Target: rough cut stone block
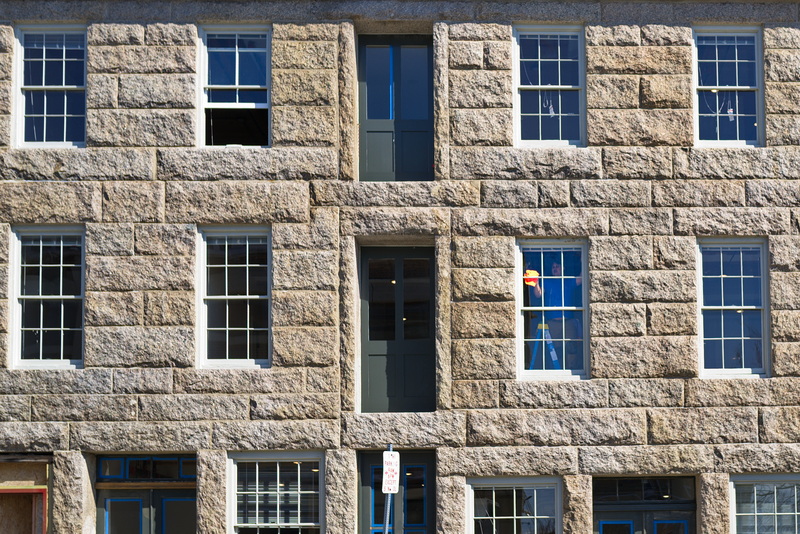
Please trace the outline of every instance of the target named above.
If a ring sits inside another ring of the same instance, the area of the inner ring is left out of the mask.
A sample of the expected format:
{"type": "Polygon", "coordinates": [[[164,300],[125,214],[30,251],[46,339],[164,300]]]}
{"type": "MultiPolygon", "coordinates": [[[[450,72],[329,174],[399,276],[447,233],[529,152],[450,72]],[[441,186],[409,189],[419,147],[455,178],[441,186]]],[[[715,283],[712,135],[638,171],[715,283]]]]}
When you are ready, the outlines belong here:
{"type": "Polygon", "coordinates": [[[800,446],[794,442],[786,444],[749,444],[719,445],[714,448],[714,452],[717,456],[717,470],[727,473],[794,473],[800,469],[800,446]]]}
{"type": "Polygon", "coordinates": [[[566,532],[587,532],[592,528],[593,522],[592,481],[592,477],[585,475],[574,475],[563,477],[563,503],[564,507],[563,518],[563,526],[566,532]]]}
{"type": "Polygon", "coordinates": [[[796,115],[786,115],[768,114],[765,119],[766,123],[766,144],[770,146],[797,145],[800,141],[800,116],[796,115]]]}
{"type": "Polygon", "coordinates": [[[643,236],[594,236],[589,239],[589,271],[612,270],[644,270],[653,268],[653,253],[652,238],[643,236]]]}
{"type": "Polygon", "coordinates": [[[51,477],[52,483],[52,492],[49,497],[51,501],[51,530],[56,533],[67,532],[88,532],[95,521],[96,507],[92,479],[96,463],[89,458],[84,457],[79,451],[54,451],[51,477]]]}
{"type": "Polygon", "coordinates": [[[452,337],[462,339],[485,338],[513,338],[515,334],[515,320],[516,312],[514,302],[487,302],[485,303],[453,303],[452,308],[452,337]]]}
{"type": "Polygon", "coordinates": [[[613,75],[587,75],[586,80],[586,87],[587,109],[627,108],[637,108],[639,104],[639,77],[627,75],[623,76],[613,75]]]}
{"type": "Polygon", "coordinates": [[[684,381],[672,379],[617,379],[608,381],[608,402],[610,407],[680,407],[683,403],[684,381]]]}
{"type": "Polygon", "coordinates": [[[119,256],[133,255],[133,224],[106,224],[90,223],[85,226],[86,253],[90,255],[119,256]]]}
{"type": "Polygon", "coordinates": [[[790,214],[788,209],[778,209],[766,210],[755,208],[683,208],[674,210],[675,233],[685,235],[716,235],[741,236],[784,234],[790,233],[790,214]]]}
{"type": "Polygon", "coordinates": [[[473,267],[477,268],[484,267],[514,267],[515,243],[513,237],[454,237],[453,242],[453,267],[473,267]]]}
{"type": "Polygon", "coordinates": [[[310,393],[338,393],[341,386],[341,377],[338,369],[334,368],[312,367],[307,369],[306,374],[306,390],[310,393]]]}
{"type": "Polygon", "coordinates": [[[595,302],[695,302],[697,294],[695,276],[693,272],[687,271],[621,271],[605,272],[599,271],[592,274],[590,293],[590,301],[595,302]]]}
{"type": "Polygon", "coordinates": [[[135,248],[136,254],[147,255],[193,255],[195,251],[197,232],[193,225],[185,224],[137,224],[135,228],[135,248]]]}
{"type": "Polygon", "coordinates": [[[0,427],[0,447],[7,453],[18,452],[27,454],[36,452],[47,453],[68,448],[68,424],[42,422],[38,423],[24,422],[1,422],[0,427]]]}
{"type": "Polygon", "coordinates": [[[228,459],[226,451],[208,450],[198,450],[197,455],[197,488],[196,492],[197,504],[197,534],[212,534],[225,531],[227,523],[226,511],[227,507],[227,471],[228,459]]]}
{"type": "Polygon", "coordinates": [[[449,210],[437,208],[341,208],[340,213],[341,222],[340,227],[340,235],[379,235],[383,236],[416,235],[428,236],[445,234],[449,231],[450,215],[449,210]]]}
{"type": "Polygon", "coordinates": [[[768,82],[795,82],[800,81],[800,65],[797,64],[796,57],[796,50],[790,49],[766,49],[764,52],[764,64],[765,80],[768,82]]]}
{"type": "Polygon", "coordinates": [[[498,382],[494,381],[454,381],[452,385],[452,408],[457,409],[466,409],[470,408],[475,409],[489,409],[498,407],[498,382]]]}
{"type": "Polygon", "coordinates": [[[483,67],[483,60],[484,52],[483,43],[479,41],[470,41],[466,42],[460,41],[451,41],[449,44],[449,66],[453,69],[479,69],[483,67]]]}
{"type": "Polygon", "coordinates": [[[516,346],[515,339],[469,339],[452,341],[452,365],[453,379],[512,379],[516,377],[516,346]]]}
{"type": "Polygon", "coordinates": [[[305,249],[334,249],[338,248],[339,239],[338,208],[310,208],[310,224],[273,224],[272,229],[272,250],[305,249]]]}
{"type": "Polygon", "coordinates": [[[648,436],[650,444],[668,444],[691,443],[705,444],[712,443],[745,443],[758,441],[758,409],[748,408],[657,408],[648,410],[648,436]]]}
{"type": "Polygon", "coordinates": [[[759,436],[761,443],[780,442],[796,443],[800,437],[800,431],[798,431],[798,422],[800,422],[800,407],[794,406],[785,407],[763,408],[759,411],[761,426],[759,436]]]}
{"type": "Polygon", "coordinates": [[[571,193],[572,205],[578,207],[645,207],[650,205],[651,200],[650,183],[642,181],[591,180],[571,181],[571,193]]]}
{"type": "Polygon", "coordinates": [[[9,82],[0,83],[0,113],[7,115],[13,113],[12,106],[12,95],[14,92],[13,84],[9,82]]]}
{"type": "Polygon", "coordinates": [[[747,148],[685,148],[674,151],[675,178],[741,179],[750,180],[755,178],[782,179],[800,178],[800,149],[796,147],[787,147],[773,148],[765,147],[758,150],[747,148]]]}
{"type": "Polygon", "coordinates": [[[764,97],[765,99],[765,110],[767,114],[797,114],[800,110],[792,103],[800,100],[800,84],[794,83],[784,83],[775,82],[766,84],[764,97]]]}
{"type": "Polygon", "coordinates": [[[581,149],[565,148],[543,149],[528,149],[497,147],[460,147],[450,149],[451,178],[471,180],[476,179],[508,180],[527,179],[586,179],[599,178],[602,173],[600,150],[588,148],[581,149]]]}
{"type": "Polygon", "coordinates": [[[800,273],[788,272],[776,272],[771,273],[770,294],[770,303],[773,309],[778,310],[786,309],[791,310],[800,309],[800,273]]]}
{"type": "Polygon", "coordinates": [[[691,66],[692,62],[691,47],[687,46],[636,46],[630,47],[608,46],[591,46],[586,49],[587,74],[691,74],[691,66]]]}
{"type": "Polygon", "coordinates": [[[800,236],[791,235],[793,236],[770,236],[768,240],[769,244],[769,267],[770,271],[800,271],[800,257],[797,253],[800,248],[800,236]]]}
{"type": "Polygon", "coordinates": [[[0,27],[0,52],[5,53],[9,53],[13,52],[14,43],[15,39],[14,30],[12,26],[6,23],[0,27]]]}
{"type": "Polygon", "coordinates": [[[774,48],[795,49],[800,48],[800,28],[795,24],[785,23],[773,24],[765,24],[763,34],[763,42],[764,48],[774,48]]]}
{"type": "Polygon", "coordinates": [[[440,476],[460,475],[477,477],[496,476],[564,475],[577,472],[577,449],[570,447],[521,447],[501,446],[495,447],[443,448],[437,449],[437,471],[440,476]]]}
{"type": "MultiPolygon", "coordinates": [[[[333,490],[326,490],[325,501],[325,516],[326,530],[331,533],[344,534],[356,531],[358,526],[356,514],[342,514],[341,510],[358,510],[359,496],[358,483],[356,477],[351,476],[358,471],[358,459],[356,450],[341,449],[339,450],[328,450],[325,454],[325,487],[333,490]]],[[[221,531],[224,531],[224,522],[221,531]]]]}
{"type": "Polygon", "coordinates": [[[698,525],[702,532],[710,534],[726,534],[732,531],[730,522],[731,506],[730,476],[726,473],[701,473],[698,477],[698,525]]]}
{"type": "Polygon", "coordinates": [[[294,393],[303,391],[303,372],[299,369],[288,369],[273,368],[269,369],[175,369],[174,374],[175,381],[174,388],[175,393],[210,393],[229,394],[266,393],[294,393]]]}
{"type": "Polygon", "coordinates": [[[304,147],[324,147],[336,145],[338,138],[338,132],[336,128],[336,109],[330,106],[276,106],[271,109],[273,114],[272,125],[272,144],[277,147],[293,146],[304,147]]]}
{"type": "Polygon", "coordinates": [[[221,422],[212,423],[212,447],[230,451],[277,450],[297,450],[302,451],[312,449],[333,449],[339,447],[340,437],[339,423],[335,421],[304,421],[285,420],[279,421],[221,422]]]}
{"type": "Polygon", "coordinates": [[[688,110],[660,109],[618,110],[595,110],[587,110],[587,120],[588,144],[593,145],[642,145],[651,146],[655,145],[684,146],[692,144],[692,112],[688,110]]]}
{"type": "Polygon", "coordinates": [[[695,377],[698,373],[697,343],[693,336],[663,336],[634,338],[619,337],[613,338],[598,338],[591,340],[590,352],[592,356],[592,378],[650,378],[695,377]]]}
{"type": "Polygon", "coordinates": [[[86,327],[85,332],[85,367],[187,367],[194,364],[194,329],[178,327],[151,327],[119,326],[117,327],[86,327]]]}
{"type": "Polygon", "coordinates": [[[336,105],[337,97],[337,80],[335,71],[329,70],[314,69],[292,70],[277,69],[272,71],[272,106],[279,106],[293,105],[330,106],[336,105]]]}
{"type": "Polygon", "coordinates": [[[145,44],[152,46],[190,46],[194,45],[197,38],[197,26],[193,24],[154,23],[156,24],[148,24],[145,29],[145,44]]]}
{"type": "Polygon", "coordinates": [[[590,25],[586,27],[586,46],[637,46],[641,44],[641,32],[639,26],[631,25],[590,25]]]}
{"type": "Polygon", "coordinates": [[[274,251],[272,257],[272,288],[276,290],[321,290],[332,291],[337,289],[339,269],[338,256],[334,251],[274,251]]]}
{"type": "Polygon", "coordinates": [[[568,410],[526,410],[476,411],[470,412],[467,422],[467,445],[472,446],[497,446],[520,445],[554,446],[569,445],[602,445],[606,444],[621,445],[644,444],[646,439],[646,424],[644,410],[603,409],[570,409],[568,410]],[[556,420],[560,421],[558,425],[551,424],[556,420]]]}
{"type": "Polygon", "coordinates": [[[508,40],[502,41],[488,41],[484,43],[484,68],[491,70],[508,70],[512,68],[512,43],[508,40]]]}
{"type": "Polygon", "coordinates": [[[693,89],[691,76],[685,75],[672,75],[668,76],[661,75],[657,76],[642,76],[640,84],[641,108],[692,108],[693,89]]]}
{"type": "Polygon", "coordinates": [[[531,20],[564,24],[573,23],[577,20],[582,20],[591,23],[599,23],[601,16],[600,5],[596,3],[584,2],[569,3],[550,1],[548,2],[538,2],[534,4],[523,4],[515,2],[491,3],[483,3],[477,6],[477,19],[490,21],[507,20],[531,20]]]}
{"type": "Polygon", "coordinates": [[[639,336],[646,335],[646,306],[642,304],[594,303],[590,307],[591,316],[590,327],[590,337],[639,336]]]}
{"type": "Polygon", "coordinates": [[[772,374],[779,377],[786,376],[796,376],[800,375],[800,343],[794,343],[778,342],[772,344],[772,374]]]}
{"type": "Polygon", "coordinates": [[[272,306],[272,325],[277,326],[333,326],[337,324],[338,314],[338,303],[335,292],[311,291],[277,291],[273,293],[272,306]]]}
{"type": "Polygon", "coordinates": [[[166,189],[166,201],[167,221],[172,222],[186,222],[219,224],[287,222],[308,222],[309,196],[307,184],[297,183],[227,182],[169,182],[166,189]]]}
{"type": "Polygon", "coordinates": [[[135,73],[149,74],[170,73],[194,73],[196,68],[195,47],[191,46],[178,47],[154,46],[90,46],[88,50],[87,73],[116,73],[120,74],[135,73]]]}
{"type": "Polygon", "coordinates": [[[84,301],[84,321],[86,326],[136,325],[140,324],[143,307],[143,301],[141,293],[123,292],[87,292],[84,301]]]}
{"type": "Polygon", "coordinates": [[[657,206],[672,207],[717,206],[745,206],[745,183],[740,181],[688,180],[671,180],[667,182],[658,182],[653,184],[653,204],[657,206]]]}
{"type": "Polygon", "coordinates": [[[91,291],[127,291],[150,290],[191,290],[194,286],[194,263],[191,257],[144,257],[140,256],[130,257],[114,257],[88,256],[86,260],[86,290],[91,291]]]}
{"type": "Polygon", "coordinates": [[[175,326],[182,325],[193,326],[195,322],[195,296],[193,292],[158,292],[144,292],[144,304],[143,318],[145,326],[175,326]]]}
{"type": "Polygon", "coordinates": [[[800,187],[795,181],[781,180],[760,180],[746,183],[747,206],[769,207],[780,206],[800,206],[800,187]]]}
{"type": "Polygon", "coordinates": [[[549,209],[529,210],[507,209],[462,209],[453,212],[453,233],[460,235],[511,235],[545,237],[583,237],[589,235],[602,235],[608,233],[608,216],[605,210],[593,209],[549,209]]]}
{"type": "Polygon", "coordinates": [[[654,249],[654,264],[656,268],[663,269],[691,270],[695,269],[697,252],[696,250],[697,242],[694,237],[686,236],[656,236],[653,241],[654,249]]]}
{"type": "Polygon", "coordinates": [[[549,408],[553,409],[570,408],[602,408],[608,406],[608,384],[605,380],[577,381],[550,381],[546,380],[534,381],[518,381],[502,381],[500,387],[500,406],[504,408],[537,408],[542,409],[549,408]]]}
{"type": "MultiPolygon", "coordinates": [[[[69,149],[46,149],[29,149],[9,150],[0,155],[0,180],[53,180],[62,181],[85,180],[147,180],[151,178],[152,158],[146,151],[134,149],[83,149],[79,150],[69,149]]],[[[74,186],[75,191],[81,189],[74,186]]]]}
{"type": "Polygon", "coordinates": [[[453,292],[453,301],[470,301],[479,302],[502,301],[513,301],[515,296],[514,277],[514,271],[510,269],[455,269],[452,274],[453,292]]]}
{"type": "Polygon", "coordinates": [[[685,405],[690,406],[768,406],[795,405],[800,403],[800,381],[793,377],[766,378],[750,380],[732,379],[700,380],[687,380],[685,388],[685,405]]]}
{"type": "Polygon", "coordinates": [[[645,147],[623,147],[615,148],[609,147],[602,150],[602,159],[605,178],[635,179],[672,178],[672,149],[668,148],[645,147]]]}
{"type": "Polygon", "coordinates": [[[352,206],[356,207],[387,206],[395,207],[476,206],[480,203],[478,187],[473,183],[446,181],[433,181],[431,182],[355,182],[351,183],[333,182],[313,182],[311,186],[314,203],[323,206],[352,206]]]}
{"type": "Polygon", "coordinates": [[[111,108],[115,108],[118,104],[118,89],[119,81],[118,76],[114,75],[94,74],[88,74],[86,85],[86,105],[88,109],[111,108]]]}
{"type": "Polygon", "coordinates": [[[246,396],[194,395],[145,395],[139,397],[139,421],[192,421],[215,420],[244,420],[249,419],[249,400],[246,396]]]}
{"type": "Polygon", "coordinates": [[[332,328],[305,328],[279,327],[272,330],[273,365],[280,367],[332,366],[338,358],[338,342],[337,331],[332,328]]]}
{"type": "Polygon", "coordinates": [[[201,449],[208,449],[211,431],[209,423],[197,422],[166,422],[156,425],[148,421],[142,422],[77,422],[69,425],[69,442],[71,448],[87,452],[145,451],[158,452],[195,452],[201,449]]]}
{"type": "Polygon", "coordinates": [[[86,38],[87,42],[90,47],[94,46],[133,45],[139,45],[144,43],[144,38],[145,32],[143,26],[136,24],[117,24],[95,23],[88,26],[86,38]]]}
{"type": "Polygon", "coordinates": [[[309,22],[287,23],[283,22],[274,24],[272,37],[274,41],[290,40],[309,41],[336,41],[338,36],[338,25],[331,23],[313,23],[309,22]]]}
{"type": "Polygon", "coordinates": [[[512,36],[512,28],[510,24],[482,23],[454,23],[449,25],[449,37],[451,41],[487,41],[491,40],[498,41],[510,41],[512,36]]]}
{"type": "Polygon", "coordinates": [[[661,476],[677,474],[690,474],[713,471],[716,467],[713,447],[690,445],[646,445],[630,447],[583,447],[578,452],[579,472],[596,475],[618,475],[639,476],[652,475],[661,476]]]}
{"type": "Polygon", "coordinates": [[[2,396],[0,399],[0,421],[29,421],[32,419],[31,414],[31,397],[25,396],[2,396]]]}
{"type": "Polygon", "coordinates": [[[31,419],[35,421],[124,421],[135,420],[137,416],[137,402],[135,396],[121,395],[45,395],[32,397],[31,406],[31,419]]]}
{"type": "Polygon", "coordinates": [[[449,72],[449,103],[451,108],[473,108],[477,109],[496,108],[511,108],[513,103],[512,78],[511,71],[490,71],[486,70],[474,71],[466,71],[454,70],[449,72]]]}
{"type": "Polygon", "coordinates": [[[337,65],[337,48],[335,42],[325,41],[288,41],[272,40],[272,68],[277,69],[334,69],[337,65]]]}
{"type": "Polygon", "coordinates": [[[647,308],[647,322],[648,334],[653,336],[670,335],[693,335],[697,334],[697,306],[693,303],[685,304],[648,303],[647,308]]]}
{"type": "Polygon", "coordinates": [[[689,46],[693,43],[692,29],[689,25],[681,26],[676,26],[661,24],[648,24],[641,27],[643,45],[672,46],[689,46]]]}
{"type": "Polygon", "coordinates": [[[467,146],[511,146],[513,142],[513,114],[511,109],[453,109],[450,114],[450,124],[451,140],[454,145],[467,146]]]}
{"type": "Polygon", "coordinates": [[[163,183],[151,182],[136,183],[114,182],[103,183],[103,220],[107,222],[160,222],[164,220],[164,211],[165,195],[163,183]]]}
{"type": "MultiPolygon", "coordinates": [[[[196,84],[195,76],[188,74],[179,74],[175,75],[123,75],[119,77],[118,100],[119,106],[125,108],[194,108],[196,100],[195,88],[196,84]]],[[[119,136],[124,131],[126,135],[130,133],[126,130],[116,132],[119,136]]],[[[141,121],[136,125],[142,129],[141,121]]]]}
{"type": "Polygon", "coordinates": [[[464,447],[467,415],[459,412],[444,412],[418,413],[384,413],[342,414],[342,446],[359,449],[381,448],[388,442],[399,448],[464,447]]]}
{"type": "Polygon", "coordinates": [[[565,207],[569,206],[570,196],[570,183],[567,181],[539,181],[537,185],[540,208],[557,207],[565,207]]]}
{"type": "Polygon", "coordinates": [[[18,183],[0,182],[0,221],[14,224],[27,223],[41,224],[46,223],[63,223],[70,224],[99,221],[103,200],[100,186],[96,184],[32,183],[18,183]]]}
{"type": "Polygon", "coordinates": [[[800,330],[797,329],[800,327],[800,310],[774,310],[771,316],[771,332],[772,336],[775,341],[800,341],[800,330]]]}
{"type": "Polygon", "coordinates": [[[107,394],[112,392],[112,371],[107,369],[57,370],[19,370],[1,369],[0,374],[0,394],[5,395],[65,394],[107,394]]]}
{"type": "Polygon", "coordinates": [[[178,110],[131,110],[116,109],[112,110],[87,110],[87,146],[133,146],[137,147],[158,146],[191,146],[195,144],[195,120],[196,116],[194,112],[178,110]]]}
{"type": "Polygon", "coordinates": [[[173,374],[172,369],[161,369],[135,368],[133,369],[115,369],[113,373],[114,389],[114,393],[139,394],[164,394],[172,392],[173,374]]]}
{"type": "MultiPolygon", "coordinates": [[[[282,394],[281,395],[259,396],[253,396],[250,400],[250,419],[259,419],[282,420],[287,419],[336,419],[339,415],[339,396],[332,394],[308,394],[287,396],[282,394]]],[[[220,419],[229,419],[227,416],[220,419]]]]}

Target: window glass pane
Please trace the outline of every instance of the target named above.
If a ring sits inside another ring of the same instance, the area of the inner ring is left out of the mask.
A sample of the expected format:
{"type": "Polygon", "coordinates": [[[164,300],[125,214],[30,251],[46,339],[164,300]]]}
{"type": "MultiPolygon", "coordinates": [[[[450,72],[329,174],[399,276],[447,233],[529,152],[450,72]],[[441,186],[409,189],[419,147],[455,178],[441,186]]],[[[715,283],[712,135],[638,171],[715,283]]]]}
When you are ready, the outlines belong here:
{"type": "Polygon", "coordinates": [[[396,283],[394,271],[394,259],[368,259],[369,293],[369,340],[391,340],[395,338],[395,291],[396,283]]]}
{"type": "Polygon", "coordinates": [[[236,54],[232,51],[208,51],[208,81],[209,85],[235,85],[236,81],[236,54]]]}
{"type": "Polygon", "coordinates": [[[530,35],[521,35],[519,39],[520,55],[520,59],[538,59],[539,55],[538,49],[539,43],[538,36],[530,35]]]}
{"type": "Polygon", "coordinates": [[[524,86],[527,85],[539,85],[539,61],[520,61],[520,84],[524,86]]]}
{"type": "Polygon", "coordinates": [[[392,76],[392,46],[366,46],[365,51],[365,63],[364,67],[366,76],[367,104],[367,119],[392,119],[392,103],[391,98],[392,76]]]}
{"type": "Polygon", "coordinates": [[[108,534],[141,534],[142,520],[142,502],[139,500],[108,499],[106,503],[108,527],[108,534]]]}
{"type": "Polygon", "coordinates": [[[429,63],[429,48],[425,46],[400,46],[400,115],[402,119],[411,120],[424,120],[429,118],[428,104],[430,100],[428,94],[431,84],[429,77],[430,68],[429,63]]]}
{"type": "Polygon", "coordinates": [[[196,520],[196,503],[194,499],[164,499],[163,502],[163,532],[171,534],[195,534],[197,529],[196,520]]]}
{"type": "Polygon", "coordinates": [[[267,58],[265,52],[240,52],[239,59],[239,85],[266,85],[267,65],[267,58]]]}

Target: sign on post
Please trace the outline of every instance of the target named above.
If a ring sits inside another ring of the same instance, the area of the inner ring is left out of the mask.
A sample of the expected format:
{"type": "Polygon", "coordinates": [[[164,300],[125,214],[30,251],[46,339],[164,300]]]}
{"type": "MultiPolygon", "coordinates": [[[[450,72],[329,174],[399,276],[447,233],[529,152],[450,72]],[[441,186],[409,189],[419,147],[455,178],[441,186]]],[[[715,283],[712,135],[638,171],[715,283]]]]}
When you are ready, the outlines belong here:
{"type": "Polygon", "coordinates": [[[385,494],[394,494],[398,493],[400,476],[400,463],[399,452],[393,451],[383,451],[383,477],[382,492],[385,494]]]}

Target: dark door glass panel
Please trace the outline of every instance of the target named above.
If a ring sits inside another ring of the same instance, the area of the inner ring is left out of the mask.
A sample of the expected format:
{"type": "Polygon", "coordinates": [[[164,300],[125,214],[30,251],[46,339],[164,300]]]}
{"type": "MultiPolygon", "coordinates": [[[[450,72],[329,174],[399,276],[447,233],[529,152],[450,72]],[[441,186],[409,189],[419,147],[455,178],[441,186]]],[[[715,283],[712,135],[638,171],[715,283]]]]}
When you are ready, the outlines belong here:
{"type": "Polygon", "coordinates": [[[633,523],[604,523],[600,522],[600,534],[633,534],[633,523]]]}
{"type": "Polygon", "coordinates": [[[404,279],[404,293],[403,297],[404,307],[403,323],[405,339],[426,339],[431,337],[430,327],[432,323],[431,318],[431,299],[432,291],[430,273],[430,259],[404,259],[403,263],[404,279]]]}
{"type": "Polygon", "coordinates": [[[431,70],[428,64],[429,56],[428,46],[400,46],[400,90],[399,95],[400,99],[400,118],[408,120],[425,120],[429,119],[428,93],[432,83],[428,76],[431,70]]]}
{"type": "Polygon", "coordinates": [[[196,514],[196,502],[192,499],[175,499],[163,498],[163,518],[161,534],[195,534],[197,529],[196,514]]]}
{"type": "Polygon", "coordinates": [[[388,46],[365,46],[365,69],[367,92],[367,119],[393,119],[392,84],[392,48],[388,46]]]}
{"type": "Polygon", "coordinates": [[[142,534],[142,500],[110,500],[107,503],[107,523],[108,529],[106,534],[142,534]]]}
{"type": "Polygon", "coordinates": [[[369,340],[392,340],[396,338],[395,327],[396,320],[395,311],[395,293],[396,289],[395,270],[395,262],[391,259],[370,259],[368,263],[369,267],[369,304],[370,308],[369,321],[369,340]]]}

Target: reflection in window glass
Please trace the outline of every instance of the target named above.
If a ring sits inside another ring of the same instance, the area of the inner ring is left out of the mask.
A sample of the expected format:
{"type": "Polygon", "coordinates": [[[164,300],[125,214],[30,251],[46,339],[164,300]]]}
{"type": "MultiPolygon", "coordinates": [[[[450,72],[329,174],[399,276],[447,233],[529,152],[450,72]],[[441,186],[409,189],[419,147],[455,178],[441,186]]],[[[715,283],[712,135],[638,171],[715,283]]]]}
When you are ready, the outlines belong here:
{"type": "Polygon", "coordinates": [[[481,485],[473,487],[473,510],[474,532],[478,534],[504,534],[508,533],[545,534],[556,534],[558,527],[558,516],[560,507],[557,501],[557,489],[556,484],[506,485],[481,485]]]}
{"type": "Polygon", "coordinates": [[[735,534],[775,534],[793,532],[797,532],[800,516],[800,484],[793,482],[765,483],[735,483],[735,534]]]}

